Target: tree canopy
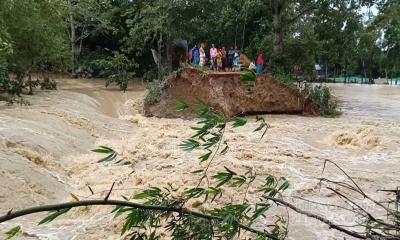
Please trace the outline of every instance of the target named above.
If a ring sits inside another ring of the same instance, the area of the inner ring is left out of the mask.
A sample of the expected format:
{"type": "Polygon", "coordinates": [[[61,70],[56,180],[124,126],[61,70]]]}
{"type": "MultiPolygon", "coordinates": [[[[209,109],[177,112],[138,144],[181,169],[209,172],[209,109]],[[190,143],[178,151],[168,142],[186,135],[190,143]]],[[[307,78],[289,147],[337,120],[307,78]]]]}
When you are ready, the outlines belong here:
{"type": "Polygon", "coordinates": [[[399,2],[395,0],[380,0],[372,1],[350,0],[339,1],[331,0],[272,0],[268,1],[256,0],[210,0],[188,1],[157,0],[153,1],[105,0],[89,0],[21,1],[3,0],[0,12],[0,52],[4,59],[6,51],[9,68],[14,71],[37,70],[40,64],[45,63],[55,69],[83,72],[88,72],[92,75],[99,75],[102,71],[93,61],[109,58],[117,51],[138,64],[139,68],[136,74],[140,76],[157,67],[153,60],[151,49],[157,50],[162,63],[168,71],[171,64],[172,44],[174,39],[186,39],[190,47],[203,41],[209,47],[211,43],[226,47],[237,46],[253,60],[260,51],[267,55],[269,67],[288,72],[295,66],[300,66],[306,76],[312,74],[315,64],[326,66],[325,71],[328,76],[343,76],[358,75],[369,78],[398,76],[400,57],[399,2]],[[375,14],[366,14],[365,9],[377,9],[375,14]]]}

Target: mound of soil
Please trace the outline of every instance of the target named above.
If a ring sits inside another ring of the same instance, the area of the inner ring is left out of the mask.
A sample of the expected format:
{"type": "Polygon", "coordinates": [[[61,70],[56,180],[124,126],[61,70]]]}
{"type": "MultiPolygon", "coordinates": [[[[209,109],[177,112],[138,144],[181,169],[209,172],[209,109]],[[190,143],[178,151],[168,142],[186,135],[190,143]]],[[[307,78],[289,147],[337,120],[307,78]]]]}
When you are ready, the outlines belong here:
{"type": "Polygon", "coordinates": [[[193,109],[184,113],[179,112],[175,112],[171,109],[176,105],[177,99],[181,99],[187,102],[191,106],[195,106],[198,100],[202,100],[215,109],[224,113],[228,118],[239,115],[263,113],[287,113],[291,114],[314,113],[311,106],[297,90],[289,88],[277,80],[267,75],[259,76],[251,87],[245,85],[240,81],[241,73],[237,72],[203,72],[196,69],[186,68],[178,72],[176,76],[168,80],[165,89],[166,93],[159,102],[151,106],[145,105],[144,112],[146,116],[164,117],[171,118],[178,117],[189,118],[193,116],[193,109]]]}

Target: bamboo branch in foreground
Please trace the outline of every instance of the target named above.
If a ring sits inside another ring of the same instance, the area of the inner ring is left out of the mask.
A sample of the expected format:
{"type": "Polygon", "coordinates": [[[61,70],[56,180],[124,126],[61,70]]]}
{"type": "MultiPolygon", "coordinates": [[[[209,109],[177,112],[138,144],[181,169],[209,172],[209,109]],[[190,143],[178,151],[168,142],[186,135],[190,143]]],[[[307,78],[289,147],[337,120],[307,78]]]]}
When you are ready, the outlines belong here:
{"type": "MultiPolygon", "coordinates": [[[[205,219],[218,221],[222,221],[224,219],[216,216],[209,215],[194,211],[181,207],[162,206],[152,205],[146,205],[127,201],[113,200],[82,200],[84,201],[69,202],[57,204],[39,206],[25,209],[17,211],[9,211],[6,215],[0,216],[0,223],[1,223],[23,216],[41,212],[58,211],[64,209],[80,207],[99,205],[118,206],[130,207],[147,210],[155,211],[172,212],[181,214],[185,214],[205,219]]],[[[269,234],[252,228],[243,224],[239,224],[239,227],[244,230],[260,235],[266,236],[273,240],[279,240],[278,238],[269,234]]]]}

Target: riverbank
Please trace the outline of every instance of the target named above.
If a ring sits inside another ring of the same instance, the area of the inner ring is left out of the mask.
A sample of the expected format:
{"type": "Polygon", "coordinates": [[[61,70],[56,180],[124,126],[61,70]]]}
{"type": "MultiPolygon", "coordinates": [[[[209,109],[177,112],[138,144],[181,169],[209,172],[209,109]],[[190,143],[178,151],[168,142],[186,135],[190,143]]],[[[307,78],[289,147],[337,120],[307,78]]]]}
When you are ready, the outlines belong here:
{"type": "MultiPolygon", "coordinates": [[[[191,134],[190,129],[196,122],[178,119],[145,118],[140,114],[145,88],[139,84],[134,85],[125,93],[112,89],[105,89],[101,80],[59,80],[59,91],[41,92],[27,98],[32,106],[0,106],[0,134],[2,141],[0,148],[1,169],[0,174],[0,211],[5,212],[12,208],[16,209],[40,204],[71,200],[70,192],[82,199],[104,197],[114,181],[116,185],[111,198],[118,198],[122,195],[130,195],[150,186],[166,185],[166,179],[177,187],[194,185],[197,181],[189,172],[198,168],[197,154],[184,152],[177,146],[191,134]],[[99,145],[110,146],[120,153],[121,163],[105,166],[96,162],[101,157],[89,151],[99,145]],[[91,196],[88,185],[98,194],[91,196]]],[[[289,115],[265,115],[271,127],[264,139],[260,140],[259,133],[252,132],[258,125],[249,117],[250,124],[241,129],[229,130],[226,135],[231,150],[224,156],[219,157],[212,169],[216,171],[225,165],[242,173],[253,168],[261,177],[270,174],[287,177],[291,184],[288,194],[323,202],[331,202],[332,196],[318,191],[317,184],[324,160],[329,159],[339,164],[371,195],[376,196],[378,188],[396,188],[399,182],[400,160],[400,122],[399,88],[388,86],[376,86],[335,84],[331,86],[342,102],[344,115],[335,119],[289,115]]],[[[40,214],[14,220],[0,226],[0,234],[19,223],[24,231],[20,239],[118,239],[121,222],[109,214],[111,208],[94,207],[75,210],[51,224],[37,226],[37,222],[45,215],[40,214]]],[[[289,230],[291,239],[328,239],[337,238],[341,235],[314,221],[291,213],[289,230]]],[[[221,201],[233,202],[243,197],[236,192],[229,190],[221,201]]],[[[297,203],[304,208],[323,213],[329,210],[325,208],[311,208],[306,204],[297,203]]],[[[340,176],[337,171],[331,170],[324,176],[332,178],[340,176]]],[[[254,189],[250,189],[248,197],[250,201],[257,198],[254,189]]]]}

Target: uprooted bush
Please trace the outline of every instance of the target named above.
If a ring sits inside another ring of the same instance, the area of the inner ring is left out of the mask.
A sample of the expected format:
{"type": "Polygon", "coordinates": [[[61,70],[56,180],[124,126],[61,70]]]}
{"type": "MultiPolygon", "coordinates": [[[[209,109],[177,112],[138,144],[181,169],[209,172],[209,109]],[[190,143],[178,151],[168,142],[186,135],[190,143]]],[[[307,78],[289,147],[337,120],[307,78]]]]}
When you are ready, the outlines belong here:
{"type": "Polygon", "coordinates": [[[308,83],[304,83],[302,87],[296,84],[295,80],[293,79],[292,75],[286,73],[282,71],[277,71],[274,75],[276,79],[289,88],[297,90],[311,103],[319,115],[326,117],[335,117],[340,115],[339,106],[337,99],[333,96],[331,92],[332,92],[330,88],[324,85],[313,85],[308,83]]]}
{"type": "Polygon", "coordinates": [[[332,95],[331,90],[330,88],[324,85],[317,85],[317,86],[310,84],[305,84],[303,89],[301,91],[305,98],[312,103],[317,112],[322,116],[329,117],[335,117],[339,115],[340,115],[339,107],[337,99],[332,95]]]}
{"type": "Polygon", "coordinates": [[[163,76],[161,76],[161,79],[153,79],[152,81],[148,81],[146,85],[148,91],[147,94],[144,99],[144,103],[145,107],[147,106],[151,106],[157,103],[164,97],[166,93],[166,89],[170,79],[171,79],[177,76],[177,75],[181,69],[176,70],[178,71],[174,71],[167,74],[163,76]]]}

